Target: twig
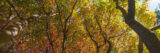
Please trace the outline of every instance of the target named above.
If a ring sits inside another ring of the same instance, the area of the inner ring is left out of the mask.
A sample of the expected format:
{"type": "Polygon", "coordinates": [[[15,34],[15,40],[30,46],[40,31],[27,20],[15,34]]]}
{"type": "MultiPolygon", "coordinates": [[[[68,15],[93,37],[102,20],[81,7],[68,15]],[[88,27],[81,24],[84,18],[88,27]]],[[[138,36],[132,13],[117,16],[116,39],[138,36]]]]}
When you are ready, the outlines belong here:
{"type": "Polygon", "coordinates": [[[160,25],[157,26],[152,28],[151,31],[152,31],[156,30],[160,28],[160,25]]]}
{"type": "Polygon", "coordinates": [[[20,15],[19,13],[13,4],[8,0],[6,0],[7,2],[13,9],[16,13],[18,17],[22,20],[24,20],[20,15]]]}

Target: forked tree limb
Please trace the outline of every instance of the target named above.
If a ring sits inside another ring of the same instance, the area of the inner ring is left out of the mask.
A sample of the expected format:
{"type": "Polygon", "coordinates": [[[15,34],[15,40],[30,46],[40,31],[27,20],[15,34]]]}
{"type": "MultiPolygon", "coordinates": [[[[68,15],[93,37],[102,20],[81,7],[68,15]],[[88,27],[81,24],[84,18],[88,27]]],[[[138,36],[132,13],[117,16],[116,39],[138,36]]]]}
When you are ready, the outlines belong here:
{"type": "MultiPolygon", "coordinates": [[[[96,48],[96,53],[99,53],[99,49],[101,45],[99,46],[97,41],[93,38],[93,36],[90,32],[87,26],[88,25],[84,23],[84,26],[86,27],[84,27],[88,34],[90,39],[91,39],[91,42],[92,40],[96,48]]],[[[84,17],[85,21],[87,20],[85,19],[84,17]]]]}
{"type": "Polygon", "coordinates": [[[79,0],[76,0],[72,8],[72,10],[68,17],[65,19],[65,23],[64,28],[66,34],[68,32],[67,25],[68,21],[71,17],[73,13],[73,9],[74,10],[76,5],[78,1],[79,0]]]}
{"type": "MultiPolygon", "coordinates": [[[[67,33],[69,30],[69,28],[67,28],[67,23],[70,21],[68,21],[71,17],[73,13],[75,7],[78,1],[79,0],[76,0],[74,4],[73,5],[71,13],[69,13],[69,16],[65,17],[66,19],[64,21],[64,25],[62,25],[62,17],[60,17],[61,24],[62,28],[63,36],[62,49],[62,53],[66,53],[66,46],[65,46],[67,38],[67,33]]],[[[55,2],[58,8],[59,14],[60,16],[61,14],[60,13],[60,9],[58,4],[56,0],[55,1],[55,2]]]]}
{"type": "MultiPolygon", "coordinates": [[[[154,33],[150,31],[152,30],[148,29],[140,23],[134,19],[135,15],[135,0],[128,0],[128,14],[126,18],[124,15],[125,22],[128,26],[134,30],[142,40],[146,46],[150,53],[159,53],[160,51],[160,42],[155,33],[154,33]]],[[[124,14],[122,10],[120,9],[122,13],[123,14],[124,14]]],[[[115,1],[117,2],[116,5],[118,2],[118,0],[115,1]]]]}
{"type": "MultiPolygon", "coordinates": [[[[108,34],[104,32],[99,21],[97,17],[97,15],[94,16],[96,17],[94,17],[98,26],[99,26],[100,30],[100,32],[104,40],[104,44],[102,46],[106,44],[107,42],[109,46],[107,50],[107,53],[111,53],[112,47],[112,42],[107,39],[108,34]]],[[[100,46],[99,45],[99,47],[100,47],[100,46]]]]}

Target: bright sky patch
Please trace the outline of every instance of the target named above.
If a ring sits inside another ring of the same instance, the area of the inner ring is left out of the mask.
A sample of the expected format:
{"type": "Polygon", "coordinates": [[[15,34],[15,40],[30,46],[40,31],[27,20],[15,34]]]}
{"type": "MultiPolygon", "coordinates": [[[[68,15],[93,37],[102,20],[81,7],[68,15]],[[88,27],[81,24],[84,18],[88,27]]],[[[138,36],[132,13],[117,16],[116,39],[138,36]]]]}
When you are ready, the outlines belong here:
{"type": "Polygon", "coordinates": [[[150,11],[154,11],[155,9],[159,8],[158,5],[160,4],[160,0],[153,0],[149,1],[150,6],[149,4],[150,10],[150,11]]]}

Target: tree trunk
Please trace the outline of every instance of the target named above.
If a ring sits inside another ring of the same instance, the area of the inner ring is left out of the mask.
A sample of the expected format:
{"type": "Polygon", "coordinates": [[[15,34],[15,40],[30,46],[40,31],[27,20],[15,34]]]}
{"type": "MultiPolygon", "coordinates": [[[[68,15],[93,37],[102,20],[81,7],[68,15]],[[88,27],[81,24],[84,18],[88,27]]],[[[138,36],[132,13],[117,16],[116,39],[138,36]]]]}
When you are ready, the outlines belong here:
{"type": "Polygon", "coordinates": [[[116,1],[116,5],[117,7],[116,8],[121,10],[122,13],[125,20],[125,23],[131,28],[135,31],[142,40],[148,49],[150,53],[159,53],[160,51],[160,43],[158,39],[155,34],[148,29],[138,22],[136,21],[134,17],[135,17],[135,0],[128,0],[128,13],[126,13],[125,9],[124,9],[118,5],[118,0],[114,0],[116,1]]]}
{"type": "Polygon", "coordinates": [[[160,43],[158,39],[155,34],[148,29],[146,28],[141,24],[135,20],[126,20],[126,23],[136,32],[145,44],[147,47],[150,53],[159,53],[160,51],[160,43]]]}

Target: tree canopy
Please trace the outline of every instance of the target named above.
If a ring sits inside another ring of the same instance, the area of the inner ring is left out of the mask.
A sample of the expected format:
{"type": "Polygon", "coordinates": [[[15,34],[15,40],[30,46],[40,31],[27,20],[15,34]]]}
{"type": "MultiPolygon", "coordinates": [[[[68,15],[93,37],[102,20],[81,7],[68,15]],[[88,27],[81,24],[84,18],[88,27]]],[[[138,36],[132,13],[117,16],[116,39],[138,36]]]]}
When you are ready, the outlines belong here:
{"type": "Polygon", "coordinates": [[[39,52],[46,53],[156,53],[160,52],[160,43],[158,38],[160,38],[159,21],[159,10],[155,11],[149,11],[148,0],[142,0],[144,1],[138,0],[0,0],[0,53],[41,53],[39,52]],[[139,2],[143,2],[141,4],[137,3],[139,2]]]}

